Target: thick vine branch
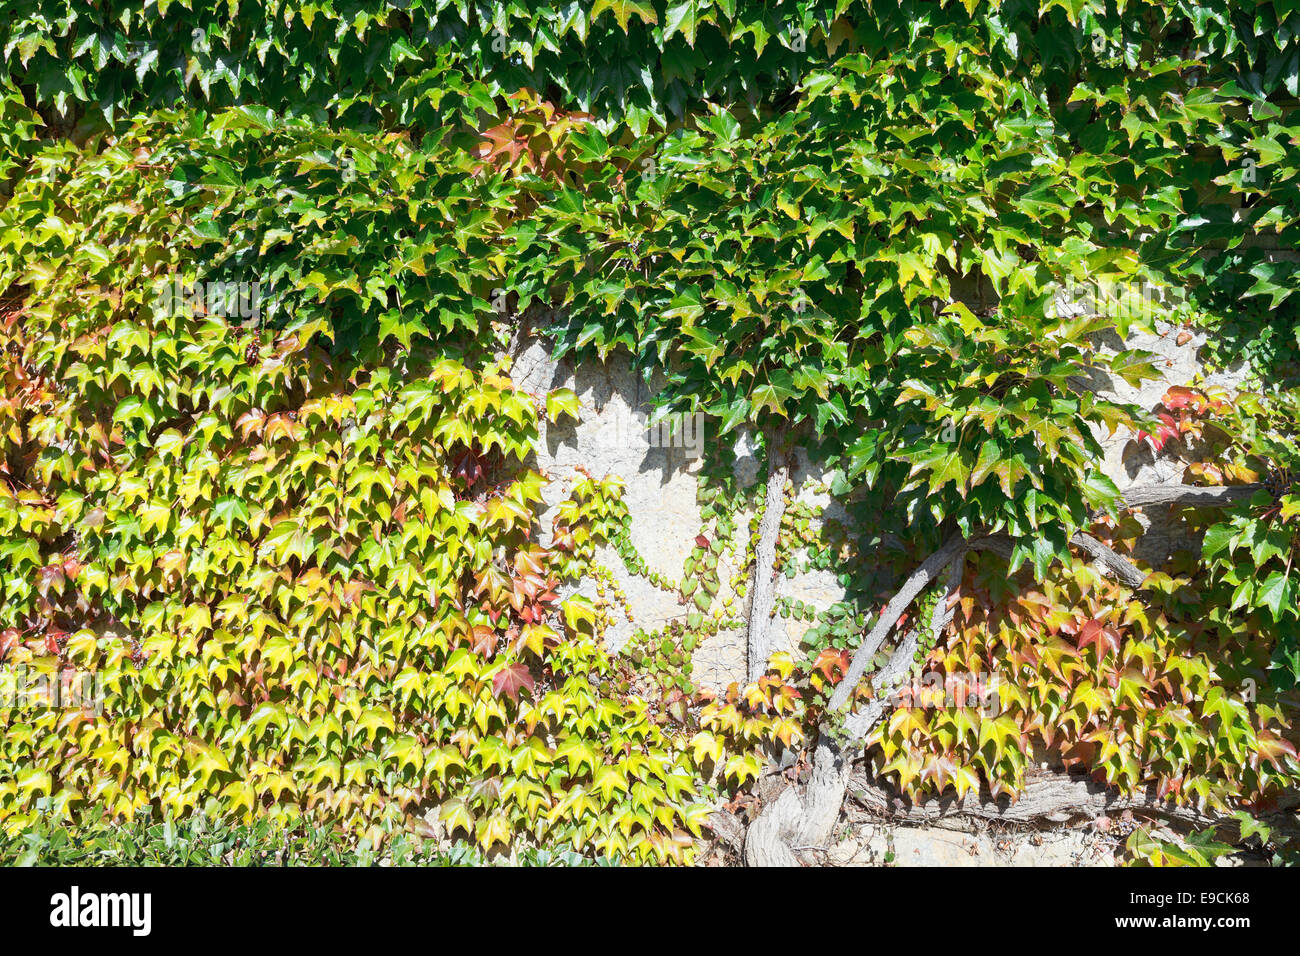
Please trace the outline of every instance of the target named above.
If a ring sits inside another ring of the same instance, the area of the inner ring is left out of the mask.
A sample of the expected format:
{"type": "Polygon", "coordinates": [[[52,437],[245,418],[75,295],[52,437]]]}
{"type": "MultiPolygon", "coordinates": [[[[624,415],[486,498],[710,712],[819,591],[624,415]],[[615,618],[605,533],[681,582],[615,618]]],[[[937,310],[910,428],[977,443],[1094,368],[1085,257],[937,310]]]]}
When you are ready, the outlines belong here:
{"type": "Polygon", "coordinates": [[[1255,483],[1236,486],[1204,487],[1167,483],[1155,483],[1133,486],[1123,491],[1122,495],[1126,509],[1178,504],[1201,507],[1225,507],[1251,497],[1256,492],[1265,488],[1263,484],[1255,483]]]}
{"type": "Polygon", "coordinates": [[[917,596],[954,560],[970,549],[970,542],[958,535],[949,539],[940,549],[929,556],[912,574],[880,613],[876,624],[864,639],[856,652],[844,677],[833,694],[828,706],[830,713],[841,709],[865,672],[866,668],[880,647],[888,637],[902,614],[917,596]]]}
{"type": "Polygon", "coordinates": [[[1130,588],[1135,589],[1141,586],[1146,577],[1132,562],[1089,534],[1078,532],[1071,539],[1071,543],[1090,555],[1096,563],[1113,573],[1117,579],[1130,588]]]}
{"type": "MultiPolygon", "coordinates": [[[[815,846],[821,844],[833,828],[841,809],[855,747],[842,749],[831,734],[821,733],[815,750],[811,774],[801,796],[787,789],[772,808],[761,815],[749,832],[745,845],[746,862],[753,866],[793,865],[799,861],[789,846],[815,846]]],[[[859,721],[866,725],[865,736],[880,718],[888,704],[888,697],[883,691],[908,672],[919,642],[920,626],[909,629],[878,678],[882,692],[860,712],[851,716],[849,721],[859,721]]],[[[955,610],[955,597],[962,578],[962,560],[951,560],[944,596],[932,615],[929,627],[931,638],[936,641],[950,623],[955,610]]]]}
{"type": "MultiPolygon", "coordinates": [[[[847,793],[865,808],[896,823],[911,825],[931,824],[946,818],[959,816],[1027,825],[1043,821],[1062,822],[1077,817],[1096,817],[1131,810],[1198,827],[1205,827],[1228,821],[1188,806],[1180,806],[1157,797],[1153,790],[1126,796],[1098,781],[1061,772],[1035,771],[1026,775],[1025,784],[1014,803],[1008,797],[994,798],[986,788],[979,793],[969,792],[961,799],[951,795],[916,804],[906,801],[897,791],[862,774],[851,774],[847,793]]],[[[1292,814],[1280,810],[1261,816],[1264,821],[1276,830],[1294,833],[1300,830],[1300,821],[1292,814]]]]}
{"type": "MultiPolygon", "coordinates": [[[[846,719],[844,729],[850,740],[856,743],[865,739],[883,717],[889,704],[889,694],[900,679],[909,672],[918,646],[920,631],[919,627],[910,630],[900,642],[888,661],[873,680],[877,692],[874,698],[846,719]]],[[[936,645],[955,614],[955,598],[960,586],[963,572],[964,555],[951,560],[944,594],[933,612],[929,628],[931,646],[936,645]]]]}
{"type": "Polygon", "coordinates": [[[789,466],[784,454],[779,453],[775,439],[770,436],[768,441],[769,471],[764,511],[758,530],[753,575],[751,579],[747,637],[748,680],[757,681],[765,671],[771,651],[769,635],[775,602],[775,582],[773,576],[778,538],[785,507],[784,489],[789,475],[789,466]]]}

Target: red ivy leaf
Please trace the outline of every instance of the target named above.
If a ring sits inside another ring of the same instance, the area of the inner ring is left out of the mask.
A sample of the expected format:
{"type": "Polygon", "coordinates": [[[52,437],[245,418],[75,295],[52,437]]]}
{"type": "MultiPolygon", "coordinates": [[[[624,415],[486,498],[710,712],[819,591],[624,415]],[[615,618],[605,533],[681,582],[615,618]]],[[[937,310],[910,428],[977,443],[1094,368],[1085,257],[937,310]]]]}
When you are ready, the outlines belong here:
{"type": "Polygon", "coordinates": [[[838,651],[829,648],[822,651],[814,663],[813,667],[821,672],[828,681],[837,682],[842,678],[847,669],[850,662],[850,656],[847,651],[838,651]]]}
{"type": "Polygon", "coordinates": [[[1077,647],[1082,650],[1091,644],[1096,644],[1099,657],[1105,657],[1105,645],[1118,654],[1120,650],[1120,641],[1118,636],[1111,628],[1103,626],[1100,621],[1093,619],[1085,623],[1078,635],[1077,647]]]}
{"type": "Polygon", "coordinates": [[[527,666],[521,662],[505,666],[493,676],[493,695],[499,698],[503,692],[508,695],[512,701],[517,700],[520,689],[526,687],[531,693],[534,687],[534,680],[527,666]]]}
{"type": "Polygon", "coordinates": [[[1191,408],[1199,412],[1204,406],[1205,402],[1203,397],[1198,392],[1183,386],[1172,386],[1166,392],[1162,400],[1162,404],[1171,411],[1183,408],[1191,408]]]}
{"type": "Polygon", "coordinates": [[[483,471],[478,459],[472,451],[467,451],[459,459],[455,465],[453,471],[454,476],[464,481],[466,485],[472,486],[482,477],[483,471]]]}

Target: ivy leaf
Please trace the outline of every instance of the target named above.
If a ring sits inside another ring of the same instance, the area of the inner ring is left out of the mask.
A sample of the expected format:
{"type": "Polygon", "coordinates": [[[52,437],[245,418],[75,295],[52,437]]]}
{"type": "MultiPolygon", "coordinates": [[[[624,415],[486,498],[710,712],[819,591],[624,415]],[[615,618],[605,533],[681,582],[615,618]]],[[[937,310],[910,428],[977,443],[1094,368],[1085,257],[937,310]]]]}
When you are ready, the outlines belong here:
{"type": "Polygon", "coordinates": [[[663,37],[666,42],[676,33],[680,31],[690,47],[694,48],[699,14],[700,0],[685,0],[685,2],[670,5],[666,11],[663,37]]]}
{"type": "Polygon", "coordinates": [[[593,23],[606,11],[612,11],[621,29],[626,33],[630,17],[634,14],[644,22],[655,24],[659,21],[653,6],[648,3],[643,3],[636,0],[595,0],[591,8],[590,19],[593,23]]]}
{"type": "Polygon", "coordinates": [[[498,698],[503,694],[509,696],[511,700],[517,700],[520,690],[526,688],[531,692],[534,687],[534,680],[528,667],[522,663],[513,663],[505,666],[494,675],[492,683],[493,695],[498,698]]]}
{"type": "Polygon", "coordinates": [[[1096,645],[1097,654],[1099,658],[1105,656],[1107,648],[1116,654],[1120,652],[1120,643],[1118,635],[1103,621],[1094,618],[1085,623],[1078,633],[1076,645],[1080,651],[1091,645],[1096,645]]]}
{"type": "Polygon", "coordinates": [[[970,469],[965,462],[959,446],[942,444],[935,444],[911,458],[913,465],[909,478],[928,471],[927,480],[931,493],[937,493],[949,482],[955,483],[959,494],[964,498],[967,491],[967,483],[970,476],[970,469]]]}
{"type": "Polygon", "coordinates": [[[1231,550],[1233,539],[1237,537],[1237,529],[1228,524],[1221,523],[1211,526],[1205,533],[1202,544],[1202,559],[1207,561],[1226,549],[1231,550]]]}
{"type": "Polygon", "coordinates": [[[1159,372],[1154,365],[1152,353],[1141,350],[1126,350],[1114,356],[1108,364],[1107,368],[1119,376],[1132,387],[1139,388],[1143,381],[1158,378],[1159,372]]]}
{"type": "Polygon", "coordinates": [[[575,420],[579,419],[580,403],[578,397],[570,388],[557,388],[548,393],[546,403],[547,416],[550,422],[556,422],[561,414],[567,414],[575,420]]]}
{"type": "Polygon", "coordinates": [[[1100,510],[1113,511],[1117,502],[1121,500],[1121,493],[1113,481],[1101,471],[1090,471],[1080,483],[1080,488],[1086,501],[1092,508],[1100,510]]]}
{"type": "Polygon", "coordinates": [[[1296,604],[1296,580],[1280,571],[1274,571],[1264,582],[1255,593],[1255,601],[1269,609],[1275,621],[1281,621],[1284,608],[1294,611],[1296,604]]]}
{"type": "Polygon", "coordinates": [[[249,512],[243,500],[234,496],[224,496],[216,501],[213,506],[213,516],[220,521],[229,529],[236,520],[244,523],[248,522],[249,512]]]}
{"type": "Polygon", "coordinates": [[[596,628],[596,609],[590,600],[580,595],[575,595],[562,603],[561,609],[565,622],[569,629],[575,632],[579,632],[586,629],[594,633],[596,628]]]}

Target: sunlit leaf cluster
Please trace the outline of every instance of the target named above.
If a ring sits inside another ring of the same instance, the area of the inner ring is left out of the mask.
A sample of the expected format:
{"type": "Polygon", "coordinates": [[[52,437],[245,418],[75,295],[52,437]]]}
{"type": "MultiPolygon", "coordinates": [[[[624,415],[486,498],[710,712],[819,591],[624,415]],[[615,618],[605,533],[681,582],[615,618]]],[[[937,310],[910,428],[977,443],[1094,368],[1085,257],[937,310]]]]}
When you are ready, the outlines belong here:
{"type": "MultiPolygon", "coordinates": [[[[246,172],[237,191],[221,183],[225,147],[245,134],[239,121],[203,143],[152,125],[98,153],[52,148],[0,213],[5,284],[23,295],[5,331],[4,479],[0,484],[4,662],[8,671],[69,669],[95,677],[95,708],[5,707],[0,812],[6,829],[26,827],[38,810],[77,820],[128,819],[148,807],[172,818],[200,811],[218,819],[310,819],[368,833],[432,811],[446,831],[491,849],[526,840],[635,860],[685,860],[701,814],[688,753],[636,697],[615,692],[612,663],[595,642],[583,600],[558,595],[572,540],[538,544],[542,477],[521,464],[536,440],[539,415],[571,410],[571,398],[521,393],[493,362],[453,357],[455,321],[447,321],[447,349],[388,340],[389,297],[419,297],[418,281],[397,292],[381,257],[337,258],[353,241],[402,246],[401,233],[367,229],[363,213],[271,207],[282,234],[263,241],[259,270],[270,288],[261,322],[158,296],[158,284],[229,277],[245,251],[238,237],[257,231],[258,181],[246,172]],[[322,272],[329,257],[370,274],[322,272]],[[312,230],[323,222],[344,231],[327,238],[312,230]],[[219,234],[226,259],[205,249],[219,234]]],[[[295,161],[312,172],[312,132],[240,154],[248,165],[295,161]]],[[[457,255],[473,229],[446,221],[432,251],[457,255]]],[[[419,204],[408,196],[401,210],[417,219],[419,204]]]]}

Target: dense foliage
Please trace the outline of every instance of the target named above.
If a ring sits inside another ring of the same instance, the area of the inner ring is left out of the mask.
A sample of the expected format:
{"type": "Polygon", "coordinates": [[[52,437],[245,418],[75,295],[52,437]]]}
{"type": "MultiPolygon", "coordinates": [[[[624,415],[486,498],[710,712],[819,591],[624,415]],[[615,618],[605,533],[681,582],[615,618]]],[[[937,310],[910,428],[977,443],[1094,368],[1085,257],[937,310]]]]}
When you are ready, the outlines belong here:
{"type": "MultiPolygon", "coordinates": [[[[5,454],[19,476],[5,492],[5,649],[11,666],[57,660],[98,674],[104,699],[100,717],[51,709],[11,718],[4,743],[8,825],[21,825],[43,797],[67,813],[90,807],[124,817],[149,804],[174,817],[194,810],[289,819],[305,813],[349,825],[380,824],[434,799],[447,826],[491,847],[530,831],[552,843],[662,860],[681,857],[698,825],[697,789],[681,752],[649,718],[644,703],[601,692],[617,675],[602,650],[573,636],[592,627],[592,608],[579,597],[558,601],[564,536],[553,549],[532,541],[542,478],[517,465],[531,448],[541,407],[562,415],[573,394],[522,395],[493,366],[471,367],[419,341],[395,357],[380,351],[384,320],[344,348],[330,337],[348,329],[319,305],[317,263],[300,251],[284,258],[305,286],[265,303],[269,328],[241,329],[221,309],[158,296],[157,275],[186,287],[212,233],[194,223],[230,216],[219,234],[231,239],[239,212],[201,182],[224,167],[220,142],[241,144],[247,158],[270,166],[311,146],[313,130],[263,143],[259,132],[218,132],[215,142],[162,118],[90,157],[74,149],[47,152],[4,209],[7,264],[23,268],[32,307],[11,327],[16,391],[5,454]],[[67,211],[62,241],[44,233],[50,198],[67,211]]],[[[361,224],[344,202],[334,228],[361,224]]]]}
{"type": "Polygon", "coordinates": [[[325,821],[379,838],[433,806],[448,830],[490,849],[524,840],[632,860],[688,860],[714,785],[741,785],[761,773],[769,747],[801,746],[893,580],[953,533],[1010,535],[1011,565],[969,567],[953,632],[923,654],[937,671],[999,671],[1009,689],[998,717],[983,721],[968,708],[898,709],[873,740],[874,767],[913,794],[979,786],[1013,793],[1037,747],[1120,785],[1225,809],[1272,800],[1300,774],[1291,722],[1300,670],[1295,468],[1300,348],[1295,244],[1300,231],[1300,12],[1292,2],[935,2],[619,0],[549,5],[447,1],[197,4],[26,0],[0,3],[0,451],[0,667],[94,672],[106,691],[103,713],[0,707],[0,827],[17,832],[48,812],[77,821],[129,819],[147,806],[166,816],[325,821]],[[527,395],[511,383],[507,346],[532,330],[580,360],[615,355],[657,381],[660,412],[703,412],[717,435],[747,429],[769,457],[802,443],[825,465],[854,525],[817,542],[792,500],[781,550],[842,574],[851,599],[816,623],[803,660],[780,656],[764,681],[710,698],[690,682],[689,656],[701,637],[735,624],[744,584],[719,579],[720,558],[748,567],[761,492],[709,479],[705,527],[680,581],[653,580],[691,604],[690,618],[613,659],[598,643],[609,610],[563,590],[587,576],[610,588],[594,547],[608,541],[637,572],[615,484],[579,481],[543,529],[543,477],[528,467],[540,418],[576,414],[574,394],[527,395]],[[1080,566],[1068,542],[1082,528],[1131,542],[1133,522],[1101,465],[1102,439],[1124,428],[1153,456],[1188,455],[1188,483],[1268,485],[1231,511],[1182,515],[1206,545],[1132,593],[1080,566]],[[1247,362],[1250,395],[1172,389],[1158,410],[1117,401],[1108,387],[1157,379],[1161,362],[1126,339],[1204,333],[1212,362],[1247,362]]]}

